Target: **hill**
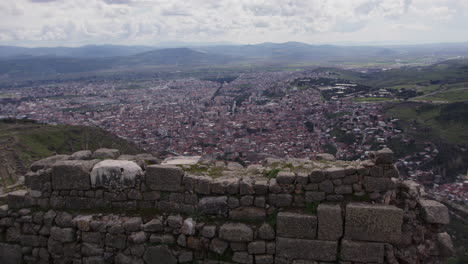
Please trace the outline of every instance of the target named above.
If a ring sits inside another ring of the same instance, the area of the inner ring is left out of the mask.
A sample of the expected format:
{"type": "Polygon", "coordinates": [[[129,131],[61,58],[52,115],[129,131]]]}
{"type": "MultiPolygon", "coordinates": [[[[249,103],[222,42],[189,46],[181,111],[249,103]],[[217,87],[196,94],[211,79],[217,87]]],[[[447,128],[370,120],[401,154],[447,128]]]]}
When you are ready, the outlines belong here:
{"type": "MultiPolygon", "coordinates": [[[[227,63],[234,63],[238,66],[257,66],[262,67],[274,65],[283,66],[297,65],[301,67],[323,65],[355,68],[360,67],[368,68],[372,67],[383,68],[400,67],[404,65],[423,65],[443,59],[468,56],[468,43],[451,44],[402,46],[350,46],[328,45],[313,45],[297,42],[287,42],[285,43],[267,43],[248,45],[189,46],[181,48],[173,48],[134,46],[116,46],[112,45],[90,46],[71,48],[66,47],[46,48],[29,48],[6,46],[0,46],[0,79],[28,78],[47,77],[73,73],[135,69],[146,67],[170,66],[185,67],[223,65],[227,63]]],[[[399,71],[371,76],[369,81],[378,84],[390,74],[396,74],[399,78],[392,82],[385,81],[390,86],[400,85],[409,78],[403,69],[399,71]]]]}
{"type": "Polygon", "coordinates": [[[166,66],[170,65],[177,66],[218,65],[233,61],[235,59],[229,56],[197,51],[192,49],[184,48],[176,48],[172,49],[163,49],[144,52],[129,56],[107,57],[78,58],[50,56],[11,58],[0,60],[0,79],[4,78],[43,77],[61,74],[89,72],[108,70],[133,68],[147,66],[166,66]]]}
{"type": "Polygon", "coordinates": [[[27,172],[31,163],[37,160],[56,154],[70,154],[76,151],[85,149],[94,150],[101,148],[116,148],[121,149],[123,153],[130,154],[143,153],[138,147],[99,128],[92,127],[61,125],[54,126],[36,123],[30,120],[0,120],[0,187],[14,183],[18,177],[27,172]]]}
{"type": "Polygon", "coordinates": [[[437,146],[438,152],[434,161],[426,165],[434,171],[438,172],[443,176],[444,182],[452,182],[460,174],[466,174],[468,158],[468,153],[465,148],[468,144],[468,136],[466,132],[468,129],[468,102],[462,102],[446,104],[437,104],[413,102],[392,103],[383,111],[391,116],[399,119],[398,124],[399,128],[403,130],[405,137],[411,139],[410,143],[404,143],[400,138],[396,138],[390,141],[389,145],[395,152],[395,154],[398,158],[413,154],[423,150],[429,141],[437,146]]]}

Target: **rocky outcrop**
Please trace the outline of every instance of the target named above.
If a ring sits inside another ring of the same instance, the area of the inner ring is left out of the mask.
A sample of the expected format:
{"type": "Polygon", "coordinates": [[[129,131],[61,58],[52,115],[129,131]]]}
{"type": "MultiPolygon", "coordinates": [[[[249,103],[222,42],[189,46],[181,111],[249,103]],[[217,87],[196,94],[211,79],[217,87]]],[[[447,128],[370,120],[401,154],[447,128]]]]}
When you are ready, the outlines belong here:
{"type": "Polygon", "coordinates": [[[140,163],[137,158],[106,150],[99,154],[104,160],[91,160],[94,154],[81,152],[64,160],[60,159],[26,175],[27,189],[8,194],[8,205],[0,206],[0,263],[250,263],[255,264],[345,263],[441,263],[454,252],[450,236],[443,230],[449,219],[448,210],[444,205],[426,198],[419,185],[413,182],[400,180],[392,163],[394,157],[389,149],[370,154],[371,160],[360,162],[333,161],[326,159],[315,161],[301,159],[277,160],[270,159],[261,165],[251,165],[247,169],[238,164],[226,164],[218,162],[177,166],[140,163]]]}

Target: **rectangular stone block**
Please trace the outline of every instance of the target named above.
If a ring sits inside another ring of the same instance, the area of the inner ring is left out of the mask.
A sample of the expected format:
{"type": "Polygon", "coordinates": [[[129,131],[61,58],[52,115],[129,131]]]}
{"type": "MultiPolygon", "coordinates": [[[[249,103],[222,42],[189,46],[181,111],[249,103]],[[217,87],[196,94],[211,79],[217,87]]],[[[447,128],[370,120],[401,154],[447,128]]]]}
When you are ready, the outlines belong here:
{"type": "Polygon", "coordinates": [[[378,205],[359,203],[351,203],[346,206],[345,229],[345,238],[350,240],[384,242],[394,243],[399,242],[401,235],[401,228],[403,220],[403,210],[394,206],[384,205],[378,205]]]}
{"type": "Polygon", "coordinates": [[[48,183],[50,187],[50,184],[51,178],[49,173],[45,171],[40,171],[42,172],[30,172],[25,175],[25,185],[29,188],[33,190],[37,190],[40,191],[43,189],[44,185],[48,183]]]}
{"type": "Polygon", "coordinates": [[[276,241],[276,256],[286,258],[290,260],[300,259],[301,260],[331,261],[336,261],[337,256],[338,242],[336,241],[326,241],[314,240],[298,239],[286,238],[278,237],[276,241]]]}
{"type": "Polygon", "coordinates": [[[288,212],[280,212],[277,216],[277,232],[278,236],[284,237],[295,238],[305,238],[312,239],[316,238],[317,228],[317,217],[312,215],[296,213],[288,212]]]}
{"type": "Polygon", "coordinates": [[[426,222],[430,223],[441,224],[448,224],[450,221],[449,213],[448,212],[448,208],[444,205],[434,200],[420,200],[419,203],[422,209],[422,214],[426,222]]]}
{"type": "Polygon", "coordinates": [[[22,254],[21,247],[18,245],[8,244],[4,243],[0,243],[0,263],[5,264],[18,264],[22,263],[22,254]]]}
{"type": "Polygon", "coordinates": [[[175,166],[159,165],[152,165],[147,167],[146,172],[146,182],[147,186],[153,190],[168,191],[183,191],[182,180],[184,175],[184,171],[180,168],[175,166]]]}
{"type": "Polygon", "coordinates": [[[28,191],[24,190],[19,190],[12,192],[8,193],[7,200],[8,198],[8,207],[14,209],[12,208],[16,209],[26,207],[28,204],[27,199],[28,191]]]}
{"type": "Polygon", "coordinates": [[[363,242],[359,242],[346,240],[343,240],[341,246],[341,259],[344,261],[360,262],[367,263],[383,263],[384,259],[384,243],[363,242]]]}
{"type": "Polygon", "coordinates": [[[343,234],[343,226],[342,211],[340,205],[326,204],[320,204],[317,209],[318,221],[318,239],[323,240],[338,240],[343,234]]]}
{"type": "Polygon", "coordinates": [[[87,190],[91,188],[90,176],[90,172],[93,166],[94,166],[94,162],[90,161],[72,160],[67,160],[65,161],[60,161],[56,163],[52,166],[51,176],[52,184],[52,188],[55,190],[87,190]]]}
{"type": "Polygon", "coordinates": [[[368,177],[364,177],[364,179],[363,183],[364,187],[367,192],[373,192],[377,191],[378,192],[392,190],[396,187],[393,181],[389,178],[378,178],[372,177],[366,176],[368,177]]]}

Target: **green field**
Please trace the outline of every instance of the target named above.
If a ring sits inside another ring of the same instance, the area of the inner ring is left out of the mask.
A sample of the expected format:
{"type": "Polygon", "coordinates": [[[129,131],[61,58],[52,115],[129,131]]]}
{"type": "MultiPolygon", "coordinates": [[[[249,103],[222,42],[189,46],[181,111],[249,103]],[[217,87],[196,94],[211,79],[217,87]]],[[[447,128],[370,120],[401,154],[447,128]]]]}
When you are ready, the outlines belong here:
{"type": "Polygon", "coordinates": [[[389,101],[393,100],[392,98],[380,97],[370,97],[368,98],[354,98],[354,101],[357,102],[378,102],[389,101]]]}
{"type": "Polygon", "coordinates": [[[440,92],[437,93],[432,95],[413,98],[414,100],[431,101],[440,101],[455,102],[459,102],[468,101],[468,87],[466,90],[462,90],[452,91],[452,90],[440,92]]]}

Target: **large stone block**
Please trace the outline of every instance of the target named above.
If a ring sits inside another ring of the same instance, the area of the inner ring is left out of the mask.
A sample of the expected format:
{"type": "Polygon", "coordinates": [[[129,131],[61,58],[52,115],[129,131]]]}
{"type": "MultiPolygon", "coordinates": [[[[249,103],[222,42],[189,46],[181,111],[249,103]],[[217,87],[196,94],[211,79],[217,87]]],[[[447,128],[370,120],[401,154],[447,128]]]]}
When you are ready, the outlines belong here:
{"type": "Polygon", "coordinates": [[[184,171],[180,168],[175,166],[159,165],[152,165],[147,167],[146,172],[146,183],[148,187],[154,190],[169,191],[179,191],[183,190],[182,181],[184,175],[184,171]]]}
{"type": "Polygon", "coordinates": [[[120,156],[120,152],[118,149],[114,149],[102,148],[101,149],[97,149],[92,155],[92,158],[95,159],[116,159],[120,156]]]}
{"type": "Polygon", "coordinates": [[[316,238],[317,228],[317,217],[312,215],[304,214],[289,212],[280,212],[277,216],[277,235],[282,237],[297,238],[305,238],[312,239],[316,238]]]}
{"type": "Polygon", "coordinates": [[[45,171],[35,172],[30,172],[25,175],[25,185],[29,188],[33,190],[37,190],[40,191],[46,186],[44,185],[48,183],[49,188],[51,179],[50,174],[49,172],[44,170],[45,171]]]}
{"type": "Polygon", "coordinates": [[[389,178],[384,178],[368,177],[364,177],[363,183],[364,187],[367,192],[378,192],[392,190],[395,188],[395,183],[389,178]]]}
{"type": "Polygon", "coordinates": [[[252,229],[248,226],[244,224],[240,223],[226,223],[221,226],[219,230],[219,237],[225,240],[232,242],[249,242],[253,240],[253,233],[252,229]]]}
{"type": "Polygon", "coordinates": [[[48,157],[44,159],[32,163],[31,168],[32,171],[35,172],[39,170],[49,168],[53,166],[56,162],[64,160],[67,160],[71,157],[68,155],[56,155],[54,156],[48,157]]]}
{"type": "Polygon", "coordinates": [[[340,205],[324,204],[320,204],[317,209],[318,223],[318,239],[323,240],[338,240],[343,234],[343,226],[342,211],[340,205]]]}
{"type": "Polygon", "coordinates": [[[240,207],[242,208],[237,208],[230,211],[229,216],[232,219],[238,221],[255,222],[259,222],[264,221],[266,217],[266,213],[265,209],[256,207],[240,207]]]}
{"type": "Polygon", "coordinates": [[[330,261],[336,261],[337,256],[338,242],[336,241],[326,241],[314,240],[298,239],[286,238],[278,237],[276,241],[276,256],[286,258],[290,260],[296,260],[294,259],[305,260],[330,261]]]}
{"type": "Polygon", "coordinates": [[[330,167],[332,168],[327,168],[325,171],[326,176],[330,179],[335,179],[344,178],[345,176],[345,169],[340,167],[330,167]]]}
{"type": "Polygon", "coordinates": [[[91,183],[92,187],[102,187],[115,189],[118,188],[127,188],[135,186],[136,178],[142,175],[143,173],[142,169],[136,163],[132,161],[118,160],[105,160],[96,164],[92,170],[90,175],[91,183]]]}
{"type": "Polygon", "coordinates": [[[22,253],[21,248],[19,245],[15,245],[3,243],[0,243],[0,263],[5,264],[18,264],[22,263],[22,253]]]}
{"type": "Polygon", "coordinates": [[[228,211],[228,200],[227,196],[221,196],[219,197],[205,197],[200,200],[198,204],[198,208],[203,214],[214,215],[226,215],[228,211]]]}
{"type": "Polygon", "coordinates": [[[449,213],[448,212],[448,208],[444,205],[436,201],[432,200],[420,200],[419,203],[422,209],[423,216],[426,222],[430,223],[439,224],[448,224],[450,221],[449,213]]]}
{"type": "Polygon", "coordinates": [[[178,262],[168,247],[164,245],[159,245],[161,246],[156,246],[148,247],[145,252],[143,256],[143,260],[148,264],[154,263],[175,264],[178,262]]]}
{"type": "Polygon", "coordinates": [[[359,242],[346,240],[343,240],[341,246],[341,259],[345,261],[359,262],[368,263],[383,263],[384,259],[384,243],[363,242],[359,242]]]}
{"type": "Polygon", "coordinates": [[[90,179],[90,172],[96,162],[92,161],[69,160],[56,162],[52,167],[51,175],[52,185],[53,190],[69,190],[73,189],[78,190],[87,190],[91,188],[90,179]]]}
{"type": "Polygon", "coordinates": [[[394,206],[384,205],[376,205],[357,203],[351,203],[346,206],[345,231],[345,238],[351,240],[384,242],[395,243],[399,242],[401,235],[401,228],[403,220],[403,210],[394,206]]]}
{"type": "Polygon", "coordinates": [[[388,148],[384,148],[374,153],[374,161],[376,165],[385,164],[392,164],[393,162],[393,151],[388,148]]]}
{"type": "Polygon", "coordinates": [[[74,241],[75,237],[75,231],[71,228],[66,228],[52,227],[50,231],[50,238],[51,238],[57,241],[64,242],[70,242],[74,241]]]}
{"type": "Polygon", "coordinates": [[[19,190],[15,191],[8,193],[7,200],[8,198],[8,207],[14,209],[22,208],[27,206],[28,204],[27,200],[28,192],[29,191],[23,190],[19,190]]]}

